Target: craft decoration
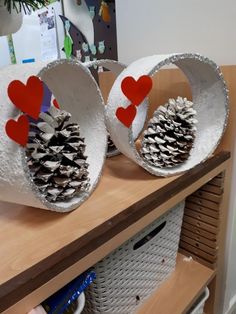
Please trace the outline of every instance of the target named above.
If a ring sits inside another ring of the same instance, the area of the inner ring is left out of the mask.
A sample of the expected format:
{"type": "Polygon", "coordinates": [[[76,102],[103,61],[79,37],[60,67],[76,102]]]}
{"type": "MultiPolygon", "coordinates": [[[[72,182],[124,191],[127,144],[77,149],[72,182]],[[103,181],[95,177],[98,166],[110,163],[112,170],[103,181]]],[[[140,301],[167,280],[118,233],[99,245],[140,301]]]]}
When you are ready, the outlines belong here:
{"type": "Polygon", "coordinates": [[[81,0],[81,5],[77,5],[77,0],[71,0],[69,1],[65,1],[64,3],[64,7],[65,17],[82,33],[89,45],[94,44],[94,27],[93,22],[90,11],[87,5],[85,0],[81,0]]]}
{"type": "MultiPolygon", "coordinates": [[[[110,23],[103,23],[102,18],[96,13],[100,10],[101,1],[90,0],[87,4],[88,6],[88,10],[82,10],[82,5],[80,8],[75,2],[75,0],[64,1],[64,16],[60,16],[64,26],[67,19],[71,22],[70,34],[73,40],[73,49],[72,54],[80,60],[84,61],[86,55],[90,55],[92,61],[94,56],[98,59],[100,59],[102,55],[104,59],[110,59],[117,60],[116,20],[115,5],[115,1],[109,1],[109,9],[111,17],[110,23]],[[81,50],[81,56],[76,55],[78,50],[81,50]],[[89,40],[90,36],[93,31],[93,40],[89,40]],[[100,48],[98,51],[99,43],[100,41],[100,48]],[[88,47],[82,44],[88,44],[88,47]],[[104,42],[107,44],[105,48],[104,42]],[[88,20],[90,24],[87,24],[88,20]],[[78,21],[80,25],[77,24],[78,21]]],[[[98,79],[98,73],[97,69],[92,68],[91,71],[96,80],[98,79]]],[[[82,3],[86,1],[85,0],[80,2],[82,3]]]]}
{"type": "Polygon", "coordinates": [[[181,54],[160,55],[156,55],[140,59],[129,65],[117,78],[109,94],[106,111],[106,116],[107,128],[114,143],[118,150],[152,174],[159,176],[170,176],[185,172],[210,157],[220,142],[222,136],[227,125],[228,113],[228,97],[227,88],[224,81],[223,76],[218,66],[212,61],[205,57],[198,54],[186,53],[181,54]],[[170,64],[175,65],[182,70],[188,79],[192,90],[193,108],[196,112],[197,128],[195,136],[194,144],[187,159],[176,167],[160,167],[152,165],[144,158],[142,153],[138,149],[135,142],[137,138],[135,132],[137,125],[144,127],[142,121],[147,118],[148,108],[148,99],[146,98],[136,107],[137,111],[135,119],[129,128],[124,126],[116,116],[117,110],[120,107],[127,108],[131,102],[127,100],[127,96],[132,99],[126,89],[121,88],[122,81],[127,77],[132,77],[136,80],[144,75],[151,76],[155,74],[164,66],[170,64]]]}
{"type": "Polygon", "coordinates": [[[124,78],[121,83],[121,87],[122,91],[127,98],[131,101],[131,105],[130,105],[126,108],[121,107],[117,108],[116,113],[116,115],[118,119],[122,124],[128,128],[130,127],[133,122],[135,118],[136,114],[137,111],[135,106],[139,106],[147,96],[150,91],[152,87],[152,81],[150,77],[145,75],[141,77],[136,81],[133,77],[129,77],[129,76],[124,78]]]}
{"type": "Polygon", "coordinates": [[[89,51],[89,47],[87,43],[84,42],[82,45],[82,49],[84,52],[88,52],[89,51]]]}
{"type": "Polygon", "coordinates": [[[96,63],[97,59],[98,58],[93,57],[93,60],[92,60],[94,63],[93,68],[96,70],[98,67],[96,63]]]}
{"type": "Polygon", "coordinates": [[[19,109],[31,117],[35,119],[37,119],[39,115],[41,108],[43,97],[43,83],[39,78],[35,76],[31,76],[27,81],[26,85],[20,81],[19,80],[15,80],[10,83],[8,87],[8,95],[13,104],[19,109]]]}
{"type": "Polygon", "coordinates": [[[88,198],[95,188],[99,180],[106,155],[107,141],[107,134],[104,119],[104,103],[99,89],[96,82],[87,68],[74,60],[60,60],[47,64],[38,63],[16,65],[3,68],[0,73],[1,77],[0,110],[1,114],[0,125],[0,131],[3,136],[5,127],[10,138],[6,135],[1,137],[0,146],[0,200],[61,212],[67,212],[76,208],[88,198]],[[55,98],[51,99],[50,106],[46,112],[44,98],[39,87],[38,80],[47,86],[55,98]],[[36,117],[35,110],[29,109],[27,101],[31,95],[34,102],[30,103],[38,109],[39,95],[41,100],[41,109],[37,120],[29,116],[36,117]],[[19,100],[26,100],[27,106],[23,106],[19,100]],[[31,94],[31,86],[38,96],[31,94]],[[17,82],[12,83],[13,78],[18,78],[17,82]],[[31,77],[38,75],[37,81],[31,77]],[[26,124],[29,119],[29,131],[26,124]],[[15,85],[17,92],[12,90],[15,85]],[[22,95],[18,93],[22,88],[22,95]],[[13,142],[11,138],[19,143],[13,142]]]}
{"type": "Polygon", "coordinates": [[[93,43],[92,45],[89,45],[89,48],[92,54],[92,55],[96,55],[97,51],[96,47],[93,43]]]}
{"type": "Polygon", "coordinates": [[[6,133],[9,137],[11,139],[21,146],[26,146],[27,140],[28,142],[29,127],[29,123],[28,119],[25,115],[21,115],[18,119],[17,121],[16,121],[12,119],[8,120],[5,127],[6,133]]]}
{"type": "Polygon", "coordinates": [[[58,109],[60,109],[60,107],[56,99],[53,100],[53,105],[58,109]]]}
{"type": "MultiPolygon", "coordinates": [[[[103,67],[109,70],[114,73],[115,76],[118,76],[126,67],[125,65],[119,62],[112,60],[107,59],[103,59],[99,60],[94,60],[85,64],[85,66],[89,68],[94,67],[98,67],[98,71],[99,73],[103,72],[103,67]]],[[[138,123],[134,123],[133,126],[133,131],[134,137],[136,140],[139,136],[141,132],[145,122],[146,117],[145,114],[144,115],[140,115],[138,118],[138,123]]],[[[107,156],[110,157],[117,155],[119,152],[115,146],[110,135],[108,134],[108,147],[107,156]]],[[[145,112],[145,108],[140,108],[137,110],[144,110],[145,112]]]]}
{"type": "Polygon", "coordinates": [[[116,115],[118,119],[122,124],[128,128],[130,127],[136,115],[137,109],[136,111],[136,107],[132,104],[125,108],[121,107],[117,108],[116,115]]]}
{"type": "Polygon", "coordinates": [[[101,5],[100,7],[99,14],[102,18],[105,23],[110,23],[111,19],[111,17],[109,9],[108,3],[104,1],[101,1],[101,5]]]}
{"type": "Polygon", "coordinates": [[[81,192],[88,191],[90,185],[89,182],[88,163],[86,162],[84,138],[80,138],[80,129],[78,123],[70,123],[71,114],[63,110],[58,109],[53,106],[45,113],[41,113],[37,122],[30,122],[30,129],[29,138],[26,150],[27,162],[34,183],[49,202],[64,201],[70,199],[81,192]]]}
{"type": "Polygon", "coordinates": [[[67,59],[71,59],[70,58],[72,54],[73,41],[71,37],[69,32],[70,28],[70,22],[67,20],[65,23],[65,29],[66,33],[64,41],[64,49],[66,56],[67,59]]]}
{"type": "Polygon", "coordinates": [[[195,118],[196,114],[196,110],[193,109],[193,103],[185,98],[179,97],[176,99],[169,99],[168,103],[163,106],[160,106],[154,113],[153,117],[149,122],[147,128],[144,132],[142,143],[141,153],[144,159],[150,164],[156,167],[172,167],[181,164],[189,158],[190,152],[194,144],[197,120],[195,118]]]}
{"type": "Polygon", "coordinates": [[[85,56],[85,62],[90,62],[90,56],[85,56]]]}
{"type": "Polygon", "coordinates": [[[144,75],[140,77],[139,77],[137,81],[132,77],[130,76],[125,77],[122,81],[121,86],[122,91],[126,97],[130,100],[131,104],[138,106],[142,103],[152,89],[152,80],[150,76],[144,75]]]}
{"type": "Polygon", "coordinates": [[[100,54],[103,54],[105,51],[105,40],[101,41],[99,41],[98,46],[98,50],[100,54]]]}
{"type": "Polygon", "coordinates": [[[82,60],[82,56],[81,49],[80,49],[76,51],[76,57],[80,62],[82,60]]]}
{"type": "Polygon", "coordinates": [[[43,84],[43,101],[41,107],[41,112],[46,112],[50,108],[51,104],[52,93],[48,87],[44,82],[43,84]]]}
{"type": "Polygon", "coordinates": [[[94,19],[95,15],[95,6],[89,6],[89,12],[92,19],[94,19]]]}

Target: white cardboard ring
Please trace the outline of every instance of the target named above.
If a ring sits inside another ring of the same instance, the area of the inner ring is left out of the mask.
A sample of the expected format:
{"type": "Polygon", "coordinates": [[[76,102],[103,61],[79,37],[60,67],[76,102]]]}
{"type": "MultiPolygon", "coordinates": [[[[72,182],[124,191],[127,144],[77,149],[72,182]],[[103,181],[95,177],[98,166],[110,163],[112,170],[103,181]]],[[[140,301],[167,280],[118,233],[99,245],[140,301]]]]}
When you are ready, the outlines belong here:
{"type": "Polygon", "coordinates": [[[157,176],[169,176],[179,174],[188,170],[209,158],[219,144],[227,124],[228,114],[228,91],[221,72],[218,66],[212,61],[205,57],[198,54],[186,53],[181,54],[157,55],[146,57],[138,60],[129,65],[118,77],[113,86],[109,94],[106,114],[106,123],[112,139],[119,151],[151,173],[157,176]],[[130,128],[125,127],[116,117],[116,111],[118,107],[122,107],[126,108],[130,103],[121,90],[121,83],[124,78],[128,76],[132,76],[136,79],[143,75],[147,75],[152,76],[159,71],[162,66],[173,64],[183,71],[189,81],[192,91],[194,107],[198,113],[196,117],[198,121],[195,143],[190,153],[189,159],[181,165],[171,168],[160,168],[152,166],[145,161],[136,149],[135,144],[134,129],[147,116],[148,104],[147,97],[137,108],[137,115],[130,128]]]}
{"type": "MultiPolygon", "coordinates": [[[[85,62],[84,65],[89,68],[90,68],[94,66],[101,66],[108,70],[112,72],[117,76],[126,68],[126,65],[123,64],[117,61],[108,59],[100,59],[95,61],[85,62]]],[[[120,154],[119,150],[115,149],[112,151],[107,151],[107,157],[112,157],[117,155],[120,154]]],[[[141,130],[140,129],[139,132],[137,137],[138,137],[143,127],[142,125],[141,130]]],[[[143,125],[145,123],[145,121],[143,121],[143,125]]],[[[137,131],[138,133],[138,130],[137,131]]]]}
{"type": "Polygon", "coordinates": [[[0,123],[0,132],[2,136],[0,143],[0,200],[62,212],[67,212],[76,208],[88,198],[95,188],[100,178],[103,165],[106,157],[107,141],[107,133],[104,121],[104,105],[100,90],[97,85],[89,70],[79,62],[64,60],[59,60],[48,64],[48,65],[40,63],[23,65],[16,65],[3,68],[0,73],[0,82],[1,86],[0,101],[0,110],[1,114],[0,123]],[[32,182],[29,170],[26,163],[25,150],[6,136],[5,129],[5,124],[10,119],[17,119],[20,113],[18,109],[14,107],[7,95],[7,89],[10,81],[18,79],[25,83],[31,75],[38,75],[47,85],[57,100],[61,108],[72,114],[71,122],[76,122],[80,125],[81,137],[85,138],[86,149],[85,154],[88,157],[90,185],[89,191],[71,199],[71,201],[50,203],[40,194],[37,188],[32,182]]]}

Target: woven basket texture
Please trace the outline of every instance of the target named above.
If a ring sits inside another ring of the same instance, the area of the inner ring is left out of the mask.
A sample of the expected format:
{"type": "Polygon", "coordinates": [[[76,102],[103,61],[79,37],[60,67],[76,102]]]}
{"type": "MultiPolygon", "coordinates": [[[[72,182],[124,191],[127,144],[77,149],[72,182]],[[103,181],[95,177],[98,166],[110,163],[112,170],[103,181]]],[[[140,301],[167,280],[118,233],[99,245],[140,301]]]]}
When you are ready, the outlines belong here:
{"type": "Polygon", "coordinates": [[[204,291],[204,292],[195,303],[192,307],[187,314],[204,314],[204,310],[205,304],[207,300],[209,297],[209,291],[207,287],[204,291]]]}
{"type": "Polygon", "coordinates": [[[184,208],[184,202],[181,202],[161,217],[152,223],[102,260],[94,266],[97,278],[90,287],[86,290],[86,305],[83,313],[100,313],[129,314],[133,313],[142,302],[170,275],[175,268],[184,208]]]}

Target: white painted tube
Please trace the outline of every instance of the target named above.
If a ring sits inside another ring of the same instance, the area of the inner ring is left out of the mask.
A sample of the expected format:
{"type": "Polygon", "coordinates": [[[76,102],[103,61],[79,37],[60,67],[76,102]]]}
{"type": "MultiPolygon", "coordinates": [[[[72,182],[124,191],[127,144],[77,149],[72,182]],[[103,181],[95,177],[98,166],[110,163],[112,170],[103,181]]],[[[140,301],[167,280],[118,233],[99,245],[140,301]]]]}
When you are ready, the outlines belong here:
{"type": "Polygon", "coordinates": [[[95,188],[100,178],[102,169],[106,155],[107,143],[107,134],[104,119],[104,105],[100,90],[91,74],[89,70],[80,63],[75,61],[59,60],[46,65],[41,63],[11,66],[4,68],[0,71],[0,84],[1,88],[0,97],[0,132],[1,136],[0,147],[0,199],[4,201],[17,203],[40,208],[48,209],[60,212],[66,212],[75,209],[87,199],[95,188]],[[46,200],[39,192],[30,179],[29,170],[26,163],[25,154],[25,149],[13,142],[5,133],[5,124],[10,119],[17,119],[20,113],[18,109],[14,107],[7,95],[7,89],[10,82],[18,79],[25,83],[31,75],[38,75],[47,85],[59,103],[61,108],[71,113],[72,117],[70,121],[79,123],[81,136],[85,138],[86,149],[85,154],[88,157],[90,185],[89,191],[82,193],[68,201],[51,203],[46,200]]]}
{"type": "Polygon", "coordinates": [[[181,54],[157,55],[146,57],[138,60],[129,65],[118,77],[113,86],[109,95],[106,113],[106,117],[107,127],[112,139],[118,150],[152,174],[159,176],[169,176],[182,173],[190,169],[209,158],[215,150],[219,143],[226,127],[228,116],[228,92],[221,72],[219,68],[214,62],[203,56],[197,54],[187,53],[181,54]],[[163,66],[173,64],[183,71],[189,81],[192,92],[194,108],[197,112],[196,120],[198,120],[196,138],[188,159],[182,164],[172,168],[163,168],[155,167],[147,163],[139,153],[135,146],[136,139],[134,130],[137,129],[137,125],[143,125],[143,119],[147,117],[148,103],[147,97],[143,103],[138,106],[136,118],[130,128],[125,127],[116,117],[116,111],[120,106],[125,108],[131,103],[121,91],[121,83],[124,78],[128,76],[132,76],[137,80],[140,76],[145,75],[154,76],[163,66]]]}

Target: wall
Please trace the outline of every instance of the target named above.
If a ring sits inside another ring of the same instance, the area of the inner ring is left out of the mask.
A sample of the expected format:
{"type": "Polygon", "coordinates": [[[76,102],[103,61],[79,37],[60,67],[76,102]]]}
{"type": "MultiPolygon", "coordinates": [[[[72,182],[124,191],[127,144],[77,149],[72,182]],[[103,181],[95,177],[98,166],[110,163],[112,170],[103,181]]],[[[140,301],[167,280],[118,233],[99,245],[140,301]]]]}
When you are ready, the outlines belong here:
{"type": "Polygon", "coordinates": [[[5,66],[11,63],[10,57],[8,43],[7,38],[5,35],[4,37],[0,37],[0,67],[5,66]]]}
{"type": "Polygon", "coordinates": [[[158,53],[159,54],[173,52],[198,52],[206,55],[220,64],[236,64],[236,48],[235,31],[236,1],[234,0],[167,0],[118,0],[116,4],[117,16],[118,52],[120,61],[128,63],[140,57],[158,53]]]}
{"type": "MultiPolygon", "coordinates": [[[[116,2],[117,22],[118,50],[118,56],[119,60],[127,64],[138,58],[154,54],[162,54],[174,52],[197,52],[205,55],[212,59],[220,65],[225,65],[236,64],[236,40],[235,36],[236,24],[236,0],[180,0],[176,1],[170,0],[119,0],[116,2]]],[[[232,198],[231,200],[228,230],[228,240],[226,246],[226,251],[227,279],[225,293],[225,313],[229,313],[229,308],[236,304],[236,212],[236,199],[232,198]]],[[[236,191],[236,160],[233,175],[233,180],[232,191],[236,191]]]]}

